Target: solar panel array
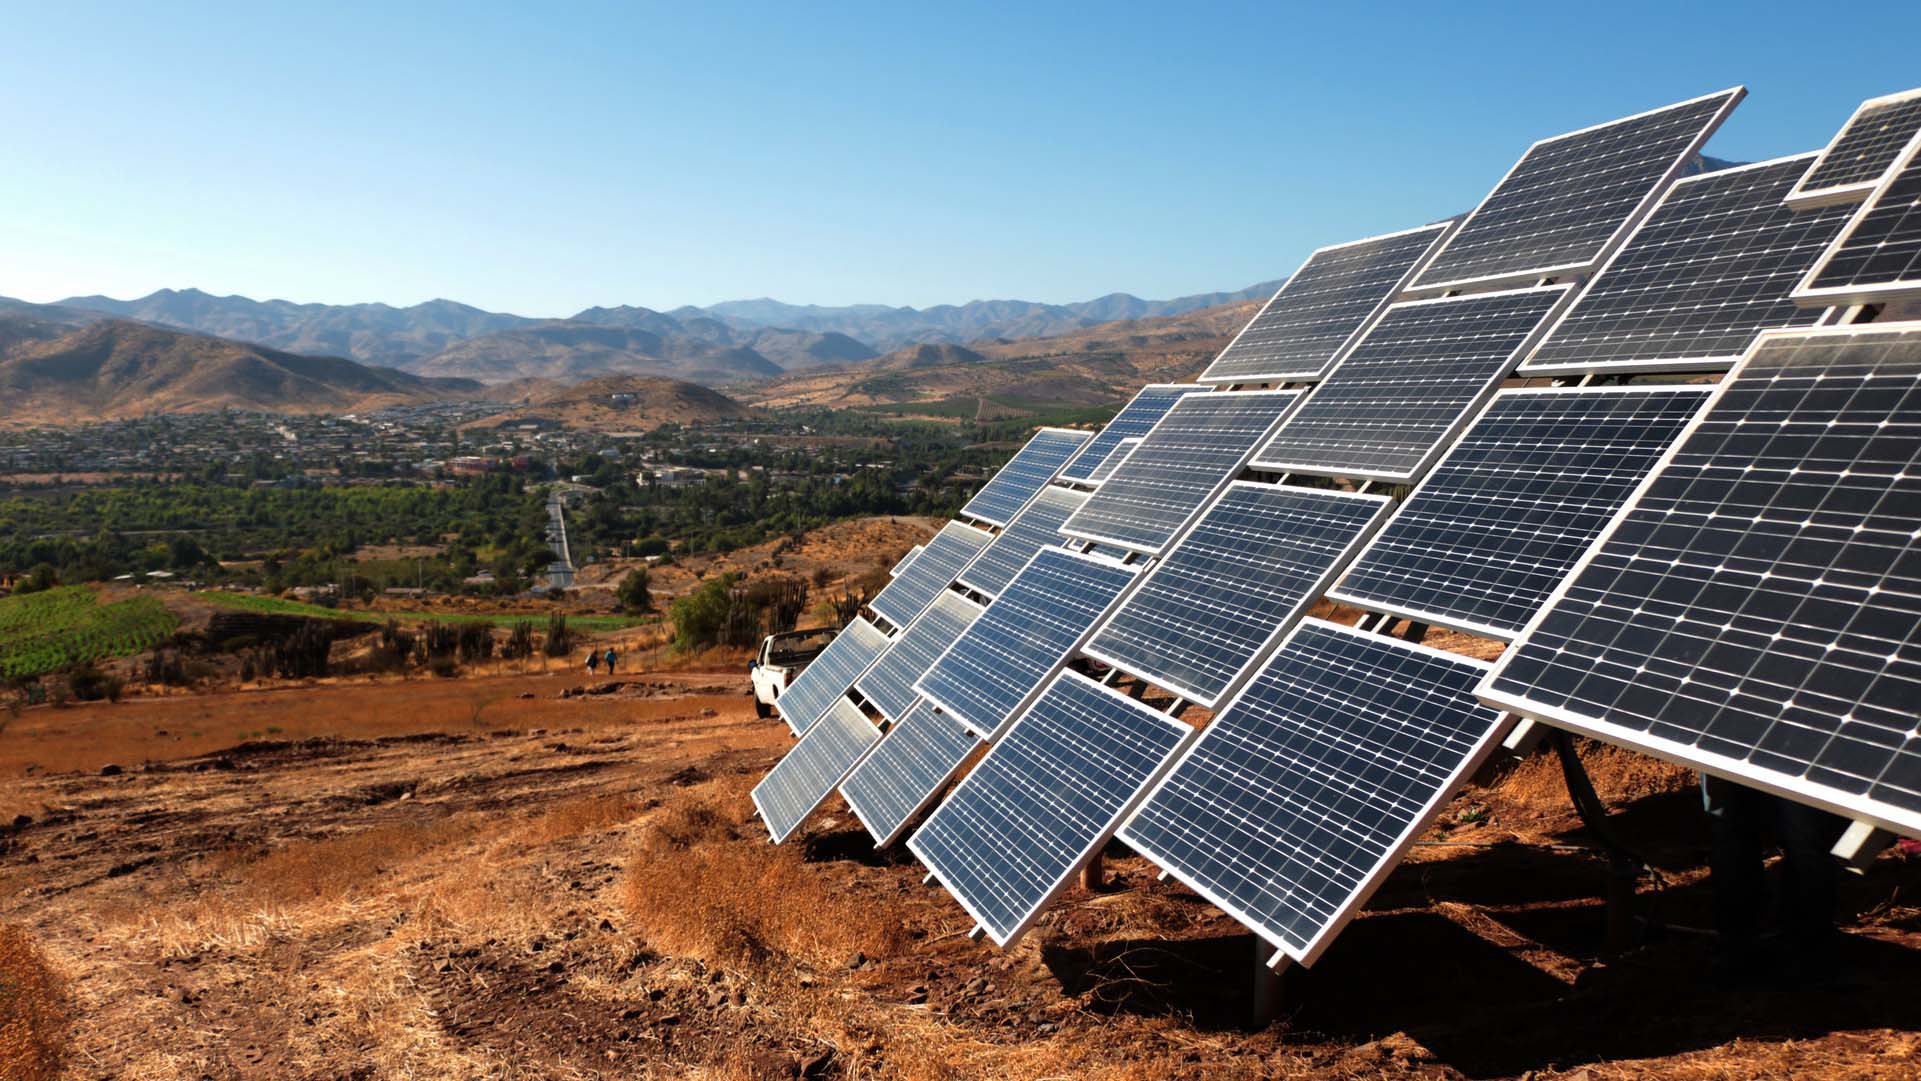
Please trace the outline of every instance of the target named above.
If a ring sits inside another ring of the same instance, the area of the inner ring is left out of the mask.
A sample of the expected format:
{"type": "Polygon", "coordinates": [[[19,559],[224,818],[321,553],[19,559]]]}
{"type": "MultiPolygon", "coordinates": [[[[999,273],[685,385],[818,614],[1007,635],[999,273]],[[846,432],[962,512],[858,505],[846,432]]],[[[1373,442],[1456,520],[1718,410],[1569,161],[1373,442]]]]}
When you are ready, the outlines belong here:
{"type": "Polygon", "coordinates": [[[1876,303],[1921,297],[1921,133],[1917,133],[1898,156],[1884,179],[1793,294],[1798,301],[1821,306],[1876,303]]]}
{"type": "Polygon", "coordinates": [[[897,627],[908,627],[933,600],[952,585],[961,571],[992,539],[991,535],[958,522],[949,522],[926,546],[924,550],[869,602],[869,608],[897,627]]]}
{"type": "Polygon", "coordinates": [[[1206,389],[1187,384],[1150,384],[1145,386],[1061,469],[1059,476],[1062,481],[1092,482],[1105,465],[1116,459],[1124,441],[1145,436],[1180,397],[1206,389]]]}
{"type": "Polygon", "coordinates": [[[1522,373],[1655,370],[1676,371],[1730,367],[1762,330],[1813,325],[1822,313],[1795,305],[1790,293],[1838,233],[1851,211],[1843,206],[1800,212],[1788,209],[1782,198],[1805,170],[1810,158],[1803,156],[1707,173],[1677,182],[1520,367],[1522,373]]]}
{"type": "Polygon", "coordinates": [[[1339,601],[1498,638],[1511,638],[1524,625],[1702,406],[1709,387],[1644,387],[1503,391],[1407,499],[1328,596],[1339,601]]]}
{"type": "Polygon", "coordinates": [[[1446,235],[1450,222],[1316,250],[1200,376],[1203,382],[1250,383],[1314,380],[1323,375],[1346,344],[1391,300],[1420,260],[1446,235]]]}
{"type": "Polygon", "coordinates": [[[1483,692],[1508,708],[1913,832],[1921,831],[1921,739],[1916,706],[1921,700],[1921,329],[1858,327],[1765,335],[1683,439],[1505,655],[1483,692]]]}
{"type": "Polygon", "coordinates": [[[776,699],[775,706],[796,736],[802,735],[829,706],[847,691],[854,681],[889,646],[889,639],[865,619],[857,617],[839,632],[831,643],[804,668],[791,685],[776,699]]]}
{"type": "Polygon", "coordinates": [[[841,697],[823,714],[752,791],[752,798],[775,844],[785,841],[829,795],[860,759],[880,738],[880,731],[848,700],[841,697]]]}
{"type": "Polygon", "coordinates": [[[1073,672],[1062,672],[909,839],[908,846],[998,945],[1007,946],[1109,836],[1119,820],[1192,736],[1192,729],[1073,672]]]}
{"type": "Polygon", "coordinates": [[[839,787],[844,799],[880,848],[892,844],[912,820],[958,772],[968,757],[982,742],[955,719],[921,700],[887,732],[869,755],[849,774],[839,787]]]}
{"type": "Polygon", "coordinates": [[[913,624],[905,630],[855,683],[856,689],[887,719],[901,718],[917,699],[913,684],[955,639],[968,629],[983,611],[982,607],[950,591],[942,593],[913,624]]]}
{"type": "Polygon", "coordinates": [[[1233,477],[1259,442],[1298,399],[1299,391],[1193,393],[1180,399],[1079,511],[1061,527],[1066,534],[1143,553],[1157,553],[1189,518],[1233,477]]]}
{"type": "Polygon", "coordinates": [[[1310,964],[1330,935],[1360,904],[1503,731],[1502,714],[1479,703],[1472,694],[1487,664],[1317,620],[1306,620],[1123,824],[1119,835],[1131,846],[1297,960],[1310,964]]]}
{"type": "Polygon", "coordinates": [[[996,739],[1056,668],[1065,661],[1139,571],[1099,559],[1052,548],[1039,553],[974,624],[961,634],[920,679],[916,689],[983,738],[996,739]]]}
{"type": "Polygon", "coordinates": [[[1217,500],[1096,632],[1083,652],[1206,706],[1213,706],[1328,582],[1387,512],[1390,501],[1383,496],[1237,482],[1217,500]]]}
{"type": "Polygon", "coordinates": [[[1459,425],[1497,387],[1568,292],[1567,287],[1557,286],[1395,304],[1254,456],[1257,467],[1283,472],[1387,480],[1414,479],[1459,425]]]}
{"type": "Polygon", "coordinates": [[[1080,451],[1091,438],[1090,433],[1070,429],[1044,428],[1039,430],[1019,452],[999,469],[993,476],[962,508],[961,515],[1004,527],[1035,494],[1047,484],[1067,461],[1080,451]]]}
{"type": "Polygon", "coordinates": [[[960,584],[990,597],[997,595],[1031,558],[1043,548],[1058,547],[1066,542],[1059,530],[1069,516],[1087,501],[1087,493],[1050,485],[1041,491],[1013,520],[959,575],[960,584]]]}
{"type": "Polygon", "coordinates": [[[1538,142],[1530,149],[1419,273],[1414,288],[1437,289],[1538,277],[1590,267],[1606,256],[1610,247],[1667,181],[1679,174],[1746,92],[1733,89],[1538,142]]]}
{"type": "Polygon", "coordinates": [[[1855,202],[1873,189],[1910,139],[1921,129],[1921,88],[1866,101],[1854,113],[1786,199],[1796,208],[1855,202]]]}

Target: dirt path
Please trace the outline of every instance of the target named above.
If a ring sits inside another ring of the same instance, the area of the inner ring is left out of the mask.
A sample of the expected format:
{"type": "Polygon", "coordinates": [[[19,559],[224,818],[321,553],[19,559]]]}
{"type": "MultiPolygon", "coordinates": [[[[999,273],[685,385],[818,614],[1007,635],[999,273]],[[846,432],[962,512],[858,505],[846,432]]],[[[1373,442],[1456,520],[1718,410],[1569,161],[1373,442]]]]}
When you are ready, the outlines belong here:
{"type": "MultiPolygon", "coordinates": [[[[412,684],[419,698],[341,687],[175,700],[116,716],[73,710],[21,718],[37,754],[64,728],[93,735],[170,726],[199,709],[207,733],[258,729],[256,700],[311,730],[331,716],[346,738],[259,739],[129,761],[108,775],[8,765],[8,796],[32,821],[0,832],[0,921],[23,925],[72,979],[77,1024],[70,1078],[973,1077],[1218,1077],[1799,1076],[1916,1077],[1921,1056],[1921,861],[1888,857],[1846,887],[1848,979],[1818,992],[1713,992],[1701,980],[1705,938],[1671,930],[1621,960],[1600,961],[1602,873],[1541,762],[1464,796],[1451,829],[1431,837],[1314,969],[1289,978],[1286,1020],[1257,1033],[1241,1030],[1254,943],[1229,920],[1116,847],[1107,893],[1074,893],[1009,953],[967,940],[965,916],[903,856],[878,854],[837,804],[779,850],[748,817],[747,790],[789,744],[782,725],[753,719],[749,699],[715,675],[642,677],[618,693],[559,698],[570,677],[412,684]],[[477,725],[462,713],[479,697],[491,703],[477,725]]],[[[1625,755],[1598,756],[1597,779],[1669,881],[1650,911],[1671,926],[1706,925],[1697,820],[1682,778],[1625,755]]]]}

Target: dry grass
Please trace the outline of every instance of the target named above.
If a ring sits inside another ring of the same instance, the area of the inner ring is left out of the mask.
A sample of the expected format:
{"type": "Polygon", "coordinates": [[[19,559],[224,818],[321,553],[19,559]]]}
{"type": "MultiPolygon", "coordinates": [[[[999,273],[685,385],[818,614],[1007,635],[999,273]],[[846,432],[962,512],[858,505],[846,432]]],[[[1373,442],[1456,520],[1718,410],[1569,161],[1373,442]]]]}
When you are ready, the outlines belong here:
{"type": "Polygon", "coordinates": [[[544,843],[601,831],[626,823],[641,813],[645,806],[643,801],[629,794],[595,796],[565,802],[531,820],[520,832],[527,842],[544,843]]]}
{"type": "Polygon", "coordinates": [[[874,918],[871,908],[838,891],[790,845],[770,850],[763,837],[749,834],[737,811],[746,802],[738,793],[691,790],[667,802],[647,824],[629,860],[621,897],[635,933],[657,949],[714,963],[753,969],[792,959],[830,967],[859,952],[876,959],[894,956],[906,945],[900,928],[874,918]]]}
{"type": "Polygon", "coordinates": [[[59,1073],[66,1056],[69,1024],[64,983],[26,932],[15,926],[0,925],[0,1076],[10,1081],[48,1081],[59,1073]]]}

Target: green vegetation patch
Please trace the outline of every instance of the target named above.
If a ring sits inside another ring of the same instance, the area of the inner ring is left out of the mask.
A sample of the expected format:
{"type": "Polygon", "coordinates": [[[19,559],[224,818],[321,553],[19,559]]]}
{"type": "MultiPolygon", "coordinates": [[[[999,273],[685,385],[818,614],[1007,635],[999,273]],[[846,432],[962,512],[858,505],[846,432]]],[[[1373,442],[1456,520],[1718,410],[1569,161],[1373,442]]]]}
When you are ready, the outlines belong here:
{"type": "Polygon", "coordinates": [[[0,678],[32,677],[94,660],[135,654],[154,647],[176,631],[178,620],[157,598],[144,596],[102,605],[91,589],[74,585],[0,599],[0,678]]]}
{"type": "MultiPolygon", "coordinates": [[[[207,591],[193,595],[217,606],[234,610],[325,619],[340,619],[371,623],[384,623],[390,619],[439,623],[488,623],[500,627],[511,627],[518,622],[539,619],[537,615],[525,613],[483,614],[405,611],[344,610],[267,595],[207,591]]],[[[620,629],[648,622],[645,618],[622,616],[582,616],[569,614],[566,619],[569,625],[598,630],[620,629]]]]}

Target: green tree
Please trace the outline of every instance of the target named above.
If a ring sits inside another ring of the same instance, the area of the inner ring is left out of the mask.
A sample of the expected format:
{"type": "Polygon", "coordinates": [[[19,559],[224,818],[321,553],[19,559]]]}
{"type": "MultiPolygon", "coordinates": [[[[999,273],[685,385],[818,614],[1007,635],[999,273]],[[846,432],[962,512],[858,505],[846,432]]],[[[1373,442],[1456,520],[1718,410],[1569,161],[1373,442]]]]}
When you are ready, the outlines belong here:
{"type": "Polygon", "coordinates": [[[617,588],[616,596],[623,610],[631,614],[639,614],[652,611],[654,606],[650,590],[650,575],[645,567],[630,571],[617,588]]]}
{"type": "Polygon", "coordinates": [[[731,610],[731,593],[734,575],[723,575],[704,582],[693,591],[675,601],[668,612],[674,631],[674,645],[677,650],[686,651],[712,646],[718,642],[731,610]]]}

